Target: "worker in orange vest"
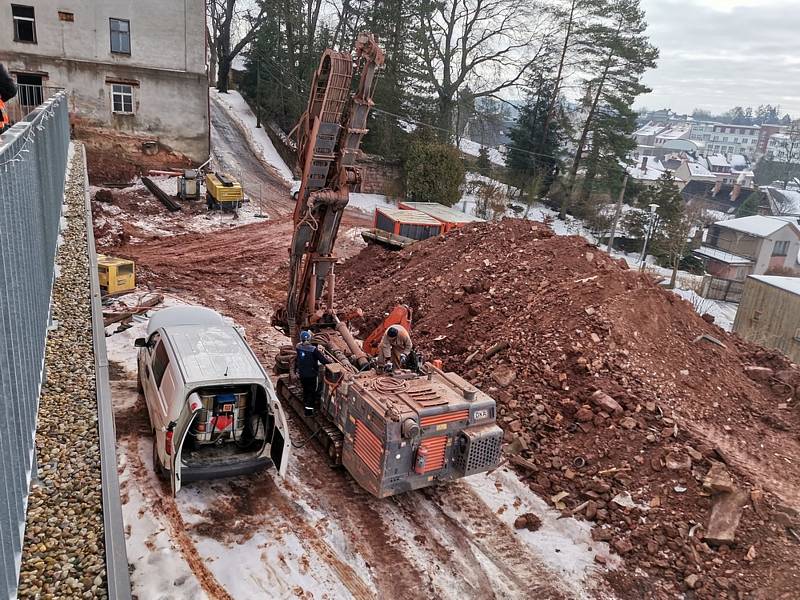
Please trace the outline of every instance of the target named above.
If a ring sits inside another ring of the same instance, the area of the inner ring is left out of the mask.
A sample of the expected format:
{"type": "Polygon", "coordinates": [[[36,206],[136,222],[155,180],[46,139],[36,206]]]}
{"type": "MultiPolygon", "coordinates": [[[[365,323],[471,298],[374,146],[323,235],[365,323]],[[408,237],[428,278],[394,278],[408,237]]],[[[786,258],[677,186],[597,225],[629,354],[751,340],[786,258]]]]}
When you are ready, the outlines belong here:
{"type": "Polygon", "coordinates": [[[0,134],[10,127],[10,118],[5,104],[17,94],[17,88],[15,83],[2,64],[0,62],[0,134]]]}

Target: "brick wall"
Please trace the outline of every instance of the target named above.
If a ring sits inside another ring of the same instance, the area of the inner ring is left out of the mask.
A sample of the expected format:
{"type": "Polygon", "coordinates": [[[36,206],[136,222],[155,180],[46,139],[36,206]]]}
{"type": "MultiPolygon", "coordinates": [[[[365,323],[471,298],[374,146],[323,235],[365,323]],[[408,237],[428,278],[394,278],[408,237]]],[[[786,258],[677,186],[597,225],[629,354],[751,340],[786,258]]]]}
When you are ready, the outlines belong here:
{"type": "Polygon", "coordinates": [[[401,163],[397,161],[387,160],[379,156],[371,155],[364,155],[356,164],[361,168],[362,178],[361,192],[381,194],[395,198],[404,198],[404,181],[401,163]]]}

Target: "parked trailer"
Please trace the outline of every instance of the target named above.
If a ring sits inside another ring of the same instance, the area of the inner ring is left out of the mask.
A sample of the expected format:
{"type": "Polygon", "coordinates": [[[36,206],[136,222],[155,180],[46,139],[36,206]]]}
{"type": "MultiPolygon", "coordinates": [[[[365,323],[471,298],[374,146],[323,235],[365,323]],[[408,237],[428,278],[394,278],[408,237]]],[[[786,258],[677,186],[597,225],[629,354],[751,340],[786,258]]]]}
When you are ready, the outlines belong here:
{"type": "Polygon", "coordinates": [[[468,223],[477,222],[483,222],[483,219],[469,215],[463,212],[436,202],[408,202],[404,201],[399,203],[398,208],[405,210],[415,210],[425,214],[439,221],[442,225],[442,233],[445,233],[456,227],[460,227],[468,223]]]}
{"type": "Polygon", "coordinates": [[[419,211],[413,210],[404,210],[392,207],[377,207],[375,211],[374,228],[394,235],[419,241],[440,235],[444,232],[442,223],[436,219],[419,211]]]}

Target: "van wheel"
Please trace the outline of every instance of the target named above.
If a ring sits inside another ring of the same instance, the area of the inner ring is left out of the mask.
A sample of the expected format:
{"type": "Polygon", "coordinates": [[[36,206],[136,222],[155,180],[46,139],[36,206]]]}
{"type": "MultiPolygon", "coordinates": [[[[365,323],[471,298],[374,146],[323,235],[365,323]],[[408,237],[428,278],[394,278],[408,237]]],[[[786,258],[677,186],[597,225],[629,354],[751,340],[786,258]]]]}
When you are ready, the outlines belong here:
{"type": "Polygon", "coordinates": [[[144,390],[141,378],[141,373],[139,368],[137,368],[137,378],[136,383],[137,391],[140,395],[141,394],[145,391],[144,390]]]}
{"type": "Polygon", "coordinates": [[[158,478],[162,480],[166,478],[164,469],[160,462],[158,451],[157,442],[157,438],[154,431],[153,437],[152,452],[153,467],[156,474],[158,478]]]}

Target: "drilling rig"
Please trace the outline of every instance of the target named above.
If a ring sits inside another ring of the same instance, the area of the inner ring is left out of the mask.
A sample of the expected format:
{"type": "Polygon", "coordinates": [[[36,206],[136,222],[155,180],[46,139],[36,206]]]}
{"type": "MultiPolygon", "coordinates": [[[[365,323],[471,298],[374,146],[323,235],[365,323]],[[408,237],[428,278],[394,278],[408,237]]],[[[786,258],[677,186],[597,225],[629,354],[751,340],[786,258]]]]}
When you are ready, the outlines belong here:
{"type": "Polygon", "coordinates": [[[410,327],[411,313],[406,307],[397,307],[362,344],[357,341],[335,305],[335,241],[350,192],[358,190],[362,179],[356,161],[366,128],[378,71],[385,57],[373,34],[362,33],[357,38],[354,54],[326,49],[314,76],[306,110],[292,134],[296,135],[298,160],[302,173],[294,211],[294,229],[290,250],[288,300],[273,319],[296,344],[301,330],[312,330],[313,340],[330,362],[322,367],[322,401],[313,417],[304,415],[301,388],[289,374],[295,354],[293,346],[283,347],[276,361],[277,393],[288,402],[327,451],[333,463],[343,465],[362,487],[379,498],[490,470],[498,465],[503,431],[496,425],[496,402],[456,374],[443,371],[432,361],[416,369],[396,369],[390,373],[376,369],[370,354],[375,354],[375,341],[388,326],[401,323],[410,327]],[[359,76],[354,92],[350,90],[355,73],[359,76]]]}

